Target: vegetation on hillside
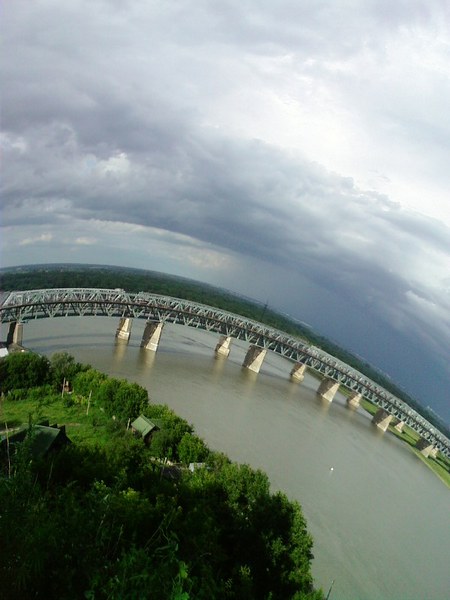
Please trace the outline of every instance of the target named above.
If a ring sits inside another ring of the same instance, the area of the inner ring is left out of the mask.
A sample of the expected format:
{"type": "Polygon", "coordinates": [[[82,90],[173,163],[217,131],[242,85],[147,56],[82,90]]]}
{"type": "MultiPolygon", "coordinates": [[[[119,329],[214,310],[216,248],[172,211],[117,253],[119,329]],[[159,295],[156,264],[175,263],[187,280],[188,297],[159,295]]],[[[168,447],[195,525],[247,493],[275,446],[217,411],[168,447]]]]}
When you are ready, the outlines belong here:
{"type": "Polygon", "coordinates": [[[323,593],[314,589],[310,568],[312,544],[299,503],[290,501],[283,493],[271,493],[266,474],[232,462],[224,455],[212,451],[194,434],[193,427],[165,406],[150,404],[146,390],[136,384],[108,377],[61,352],[49,359],[29,353],[16,354],[0,359],[1,404],[0,424],[9,441],[18,425],[30,421],[28,439],[17,445],[2,443],[0,482],[0,540],[0,597],[9,599],[44,598],[130,599],[151,598],[180,600],[222,598],[323,599],[323,593]],[[73,443],[56,453],[44,457],[36,456],[32,451],[33,425],[45,418],[66,424],[67,435],[73,443]],[[132,433],[128,423],[141,413],[161,425],[147,445],[132,433]],[[70,394],[64,391],[63,380],[70,380],[70,394]],[[193,471],[187,468],[190,463],[203,463],[193,471]]]}
{"type": "Polygon", "coordinates": [[[44,265],[5,269],[1,271],[2,290],[24,290],[45,288],[74,287],[122,288],[129,292],[137,292],[142,291],[183,298],[223,309],[264,323],[275,328],[301,338],[312,344],[321,348],[362,373],[408,404],[450,438],[450,429],[439,416],[422,405],[370,364],[315,332],[309,327],[260,303],[209,285],[183,278],[146,270],[119,267],[75,265],[44,265]]]}

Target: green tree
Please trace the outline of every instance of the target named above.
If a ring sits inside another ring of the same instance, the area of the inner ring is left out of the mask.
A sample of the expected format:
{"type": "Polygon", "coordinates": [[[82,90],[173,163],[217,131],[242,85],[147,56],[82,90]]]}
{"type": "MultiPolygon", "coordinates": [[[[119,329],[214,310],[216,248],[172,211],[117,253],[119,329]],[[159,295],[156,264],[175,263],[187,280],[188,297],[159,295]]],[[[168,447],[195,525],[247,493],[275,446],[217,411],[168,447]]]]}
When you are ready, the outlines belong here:
{"type": "Polygon", "coordinates": [[[68,381],[73,386],[73,380],[80,371],[85,371],[89,369],[89,365],[84,365],[76,362],[73,356],[66,352],[59,352],[53,354],[50,359],[50,365],[52,381],[57,390],[61,390],[64,380],[68,381]]]}
{"type": "Polygon", "coordinates": [[[135,383],[132,383],[122,380],[119,384],[114,393],[114,397],[112,401],[116,416],[124,423],[129,419],[134,419],[142,412],[148,403],[148,395],[147,390],[135,383]]]}
{"type": "MultiPolygon", "coordinates": [[[[42,460],[33,458],[30,452],[31,436],[14,452],[14,464],[7,463],[0,481],[0,537],[2,544],[0,555],[0,598],[11,600],[31,597],[63,600],[82,597],[90,599],[155,597],[164,600],[177,600],[221,598],[249,600],[263,598],[301,600],[323,599],[322,592],[314,590],[311,573],[312,541],[299,505],[280,493],[272,494],[267,475],[246,465],[235,465],[223,454],[210,452],[202,440],[193,435],[193,428],[166,406],[148,404],[146,391],[135,384],[107,377],[91,369],[74,375],[75,393],[89,392],[122,419],[131,412],[141,410],[162,425],[148,448],[118,421],[109,420],[98,446],[72,444],[61,451],[42,460]],[[166,478],[162,470],[155,469],[151,454],[191,462],[206,461],[207,468],[190,471],[181,469],[176,480],[166,478]]],[[[51,384],[15,391],[20,397],[44,398],[49,411],[61,396],[51,393],[51,384]]]]}
{"type": "Polygon", "coordinates": [[[193,434],[186,432],[182,437],[178,445],[177,451],[179,459],[182,463],[187,464],[194,462],[202,462],[207,458],[209,451],[202,439],[193,434]]]}
{"type": "Polygon", "coordinates": [[[99,391],[104,383],[107,379],[106,375],[94,369],[90,368],[85,371],[78,372],[74,378],[73,383],[73,387],[76,393],[86,397],[92,394],[93,399],[97,399],[99,391]]]}
{"type": "Polygon", "coordinates": [[[50,364],[47,358],[31,352],[16,352],[0,359],[0,391],[5,393],[11,390],[24,388],[25,389],[42,385],[48,382],[50,377],[50,364]]]}

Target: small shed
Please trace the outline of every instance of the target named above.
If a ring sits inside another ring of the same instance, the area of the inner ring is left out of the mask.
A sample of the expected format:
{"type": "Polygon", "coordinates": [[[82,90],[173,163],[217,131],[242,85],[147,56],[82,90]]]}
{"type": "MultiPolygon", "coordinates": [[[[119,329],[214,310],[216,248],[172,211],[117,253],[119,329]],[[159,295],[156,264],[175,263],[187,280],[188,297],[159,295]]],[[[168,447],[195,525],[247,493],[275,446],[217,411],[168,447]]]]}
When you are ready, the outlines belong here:
{"type": "Polygon", "coordinates": [[[131,428],[134,434],[140,436],[146,444],[150,442],[152,436],[155,432],[160,430],[160,426],[154,422],[144,415],[141,414],[137,419],[131,423],[131,428]]]}
{"type": "Polygon", "coordinates": [[[8,446],[13,449],[17,444],[23,442],[31,433],[31,444],[30,448],[33,458],[43,458],[71,443],[71,440],[67,437],[64,425],[58,427],[56,424],[50,426],[48,421],[40,424],[33,425],[30,427],[25,425],[8,436],[3,436],[0,443],[3,453],[6,453],[8,446]]]}

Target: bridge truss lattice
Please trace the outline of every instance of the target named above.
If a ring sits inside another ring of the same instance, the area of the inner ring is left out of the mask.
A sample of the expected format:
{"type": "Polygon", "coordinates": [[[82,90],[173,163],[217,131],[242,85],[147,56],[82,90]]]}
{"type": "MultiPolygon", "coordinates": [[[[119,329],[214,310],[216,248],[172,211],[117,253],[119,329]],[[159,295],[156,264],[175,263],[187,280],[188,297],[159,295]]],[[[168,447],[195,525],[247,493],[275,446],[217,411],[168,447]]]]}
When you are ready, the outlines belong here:
{"type": "Polygon", "coordinates": [[[10,292],[4,296],[0,309],[0,323],[25,322],[32,319],[77,316],[98,316],[135,318],[158,322],[179,324],[221,334],[245,341],[276,353],[294,362],[304,364],[322,375],[339,383],[357,393],[406,424],[450,458],[450,440],[406,403],[393,395],[358,371],[324,351],[286,333],[269,327],[263,324],[223,310],[199,303],[177,298],[144,292],[132,293],[119,289],[65,288],[10,292]]]}

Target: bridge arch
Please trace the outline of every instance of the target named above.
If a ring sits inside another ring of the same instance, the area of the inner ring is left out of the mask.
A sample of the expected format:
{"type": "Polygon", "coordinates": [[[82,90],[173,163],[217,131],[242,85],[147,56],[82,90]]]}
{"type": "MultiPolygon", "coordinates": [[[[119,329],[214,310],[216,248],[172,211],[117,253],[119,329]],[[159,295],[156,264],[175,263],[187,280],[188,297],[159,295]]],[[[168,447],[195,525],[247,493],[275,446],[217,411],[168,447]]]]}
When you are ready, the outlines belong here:
{"type": "Polygon", "coordinates": [[[144,319],[148,322],[173,323],[201,329],[244,341],[263,349],[272,351],[296,363],[302,364],[363,397],[413,429],[423,438],[450,458],[450,441],[412,408],[358,371],[322,350],[288,334],[253,320],[217,308],[183,299],[143,292],[129,293],[121,289],[71,288],[58,288],[26,291],[15,291],[3,295],[0,307],[0,323],[23,323],[29,320],[70,316],[99,316],[118,317],[122,319],[144,319]]]}

